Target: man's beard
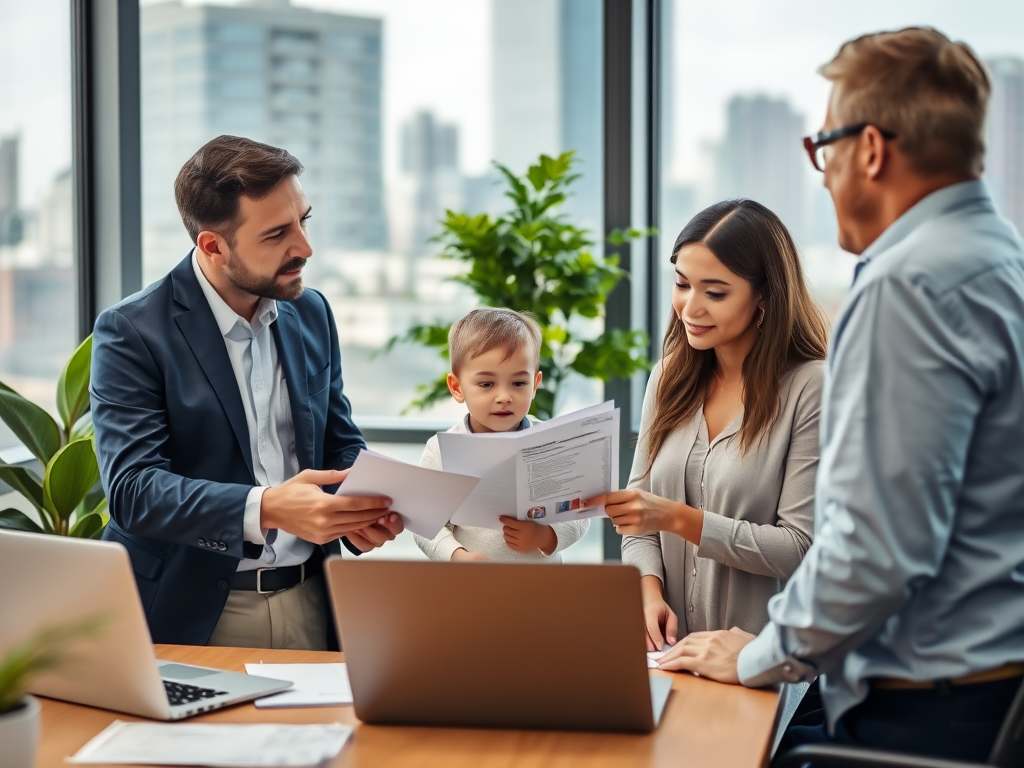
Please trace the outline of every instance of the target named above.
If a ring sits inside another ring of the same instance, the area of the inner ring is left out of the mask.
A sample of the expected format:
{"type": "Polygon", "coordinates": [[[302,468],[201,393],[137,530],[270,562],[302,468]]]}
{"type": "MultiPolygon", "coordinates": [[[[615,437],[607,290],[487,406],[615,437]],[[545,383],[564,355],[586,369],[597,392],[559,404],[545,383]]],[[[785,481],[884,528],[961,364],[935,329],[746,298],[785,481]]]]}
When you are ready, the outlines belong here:
{"type": "Polygon", "coordinates": [[[278,270],[276,274],[270,277],[261,276],[249,270],[241,258],[232,250],[230,252],[225,275],[236,288],[259,297],[279,301],[293,301],[300,297],[304,289],[301,275],[293,280],[283,285],[278,284],[277,277],[304,265],[307,259],[297,257],[290,260],[278,270]]]}

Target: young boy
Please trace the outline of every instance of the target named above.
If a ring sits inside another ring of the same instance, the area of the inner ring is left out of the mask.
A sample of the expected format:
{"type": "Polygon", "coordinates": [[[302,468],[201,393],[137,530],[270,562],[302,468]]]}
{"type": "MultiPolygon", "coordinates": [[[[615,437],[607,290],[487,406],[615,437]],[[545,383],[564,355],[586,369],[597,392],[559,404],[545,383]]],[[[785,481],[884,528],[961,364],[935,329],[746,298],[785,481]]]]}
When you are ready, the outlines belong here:
{"type": "MultiPolygon", "coordinates": [[[[448,431],[455,433],[483,433],[527,429],[532,425],[527,413],[542,379],[539,362],[542,339],[540,327],[534,319],[522,313],[502,308],[476,309],[454,324],[449,333],[449,350],[452,369],[447,378],[449,390],[457,402],[466,404],[468,412],[465,418],[448,431]]],[[[432,540],[416,535],[417,544],[431,560],[538,560],[561,561],[556,553],[579,540],[588,529],[589,519],[545,525],[502,515],[503,531],[449,524],[432,540]]],[[[427,443],[419,465],[434,469],[442,469],[438,438],[434,435],[427,443]]]]}

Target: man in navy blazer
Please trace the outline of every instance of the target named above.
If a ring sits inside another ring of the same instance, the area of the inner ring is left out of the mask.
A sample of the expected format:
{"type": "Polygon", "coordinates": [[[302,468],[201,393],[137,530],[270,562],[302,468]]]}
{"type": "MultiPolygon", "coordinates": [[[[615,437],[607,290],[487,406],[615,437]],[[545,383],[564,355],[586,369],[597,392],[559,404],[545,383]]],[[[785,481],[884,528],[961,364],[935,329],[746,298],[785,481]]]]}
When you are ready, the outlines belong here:
{"type": "Polygon", "coordinates": [[[176,201],[196,248],[164,278],[102,313],[95,325],[91,399],[97,449],[111,517],[103,537],[127,547],[154,642],[190,644],[238,644],[271,647],[325,648],[330,628],[320,569],[325,553],[340,553],[341,542],[356,555],[393,539],[403,526],[386,498],[345,498],[328,493],[342,480],[364,444],[344,394],[338,336],[331,309],[321,293],[303,289],[301,271],[311,252],[305,227],[311,211],[297,178],[303,167],[288,152],[242,138],[222,136],[206,144],[182,169],[175,184],[176,201]]]}

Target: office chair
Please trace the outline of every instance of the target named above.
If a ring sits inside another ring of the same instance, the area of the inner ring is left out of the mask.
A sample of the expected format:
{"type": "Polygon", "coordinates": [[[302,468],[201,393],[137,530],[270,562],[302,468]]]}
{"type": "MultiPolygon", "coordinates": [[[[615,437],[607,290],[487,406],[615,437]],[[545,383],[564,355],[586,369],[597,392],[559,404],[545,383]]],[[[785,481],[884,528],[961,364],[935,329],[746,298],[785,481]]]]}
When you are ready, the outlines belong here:
{"type": "Polygon", "coordinates": [[[839,745],[804,745],[788,751],[776,762],[779,768],[1024,768],[1024,683],[1023,681],[1004,720],[987,763],[981,764],[839,745]]]}

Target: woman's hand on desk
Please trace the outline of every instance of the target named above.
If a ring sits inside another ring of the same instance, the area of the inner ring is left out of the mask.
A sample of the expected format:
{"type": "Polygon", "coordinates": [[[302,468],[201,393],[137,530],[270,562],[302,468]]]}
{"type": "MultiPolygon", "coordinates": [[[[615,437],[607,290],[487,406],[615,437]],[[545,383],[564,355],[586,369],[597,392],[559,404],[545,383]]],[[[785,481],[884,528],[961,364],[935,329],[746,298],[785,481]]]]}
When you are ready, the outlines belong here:
{"type": "Polygon", "coordinates": [[[597,496],[585,501],[586,506],[603,505],[617,532],[624,535],[640,535],[664,531],[673,533],[699,545],[703,524],[703,512],[687,505],[669,500],[639,489],[627,489],[597,496]]]}
{"type": "Polygon", "coordinates": [[[672,645],[676,644],[678,633],[678,618],[664,599],[662,592],[662,581],[657,576],[647,575],[641,579],[643,609],[646,628],[647,651],[664,650],[665,644],[672,645]]]}
{"type": "Polygon", "coordinates": [[[741,630],[737,626],[727,631],[698,632],[688,635],[658,661],[659,668],[671,671],[689,671],[723,683],[740,684],[737,669],[738,657],[742,649],[757,636],[741,630]]]}

